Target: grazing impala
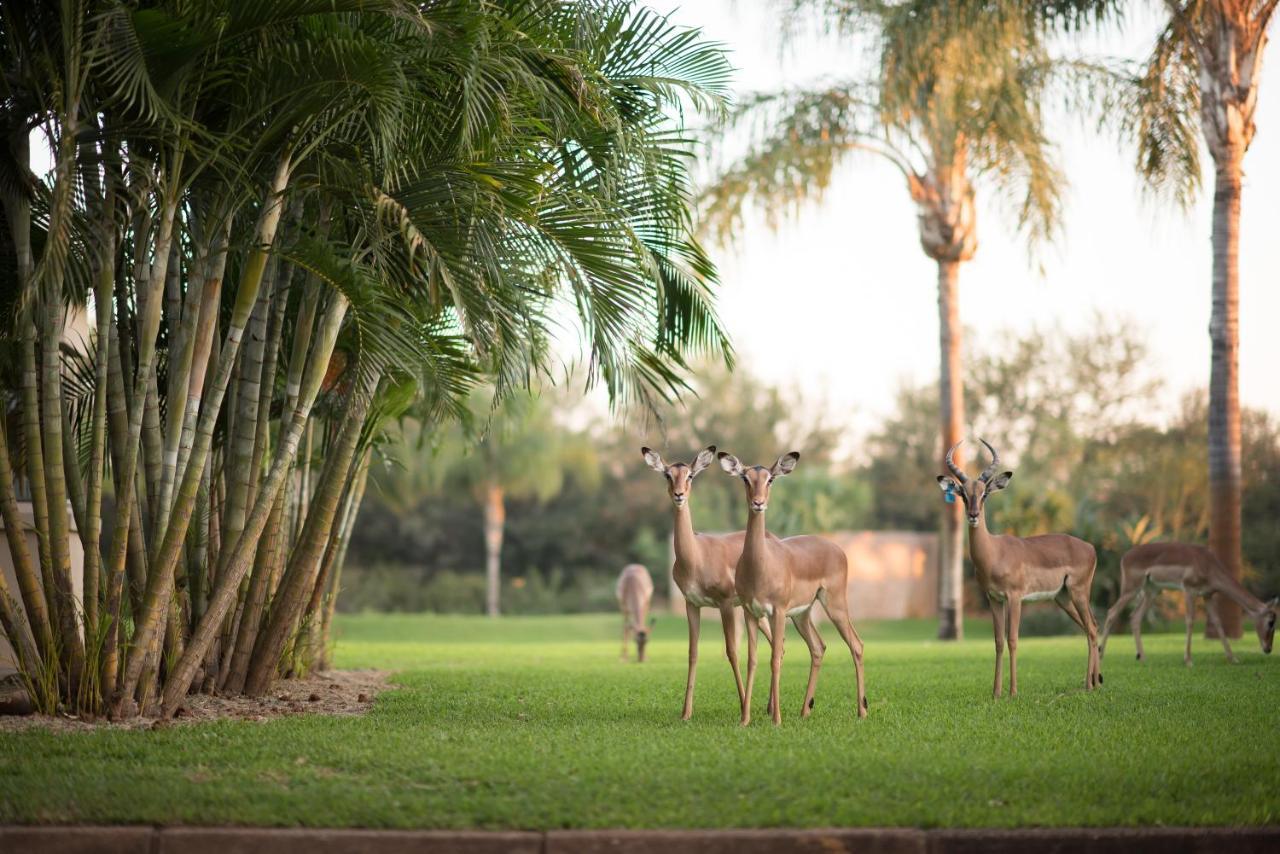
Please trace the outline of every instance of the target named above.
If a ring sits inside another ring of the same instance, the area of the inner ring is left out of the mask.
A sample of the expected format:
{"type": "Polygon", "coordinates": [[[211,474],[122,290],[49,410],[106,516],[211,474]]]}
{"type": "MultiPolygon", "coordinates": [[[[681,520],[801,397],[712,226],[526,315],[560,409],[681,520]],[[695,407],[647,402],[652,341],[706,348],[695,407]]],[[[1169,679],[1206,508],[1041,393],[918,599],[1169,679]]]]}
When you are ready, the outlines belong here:
{"type": "Polygon", "coordinates": [[[1184,664],[1191,666],[1191,645],[1196,597],[1204,596],[1208,620],[1220,636],[1227,659],[1232,662],[1236,661],[1222,627],[1218,610],[1219,594],[1233,600],[1253,619],[1262,651],[1267,654],[1271,652],[1277,617],[1277,599],[1265,603],[1253,595],[1231,576],[1213,552],[1204,546],[1172,542],[1142,544],[1127,552],[1121,559],[1121,594],[1106,616],[1101,637],[1100,655],[1104,653],[1107,639],[1115,621],[1135,596],[1141,597],[1130,618],[1138,660],[1144,659],[1141,637],[1142,618],[1162,589],[1181,589],[1185,595],[1186,615],[1186,641],[1184,664]]]}
{"type": "Polygon", "coordinates": [[[674,579],[685,599],[689,636],[688,671],[682,718],[687,721],[692,715],[702,607],[714,607],[720,611],[727,654],[734,676],[740,702],[745,692],[738,661],[737,649],[738,635],[733,609],[739,604],[735,590],[735,573],[746,533],[741,531],[723,535],[695,534],[690,517],[689,499],[694,479],[715,460],[716,448],[711,445],[698,454],[691,464],[665,463],[657,452],[645,447],[641,451],[647,464],[667,478],[669,496],[674,506],[674,540],[675,562],[672,570],[674,579]]]}
{"type": "Polygon", "coordinates": [[[779,458],[771,469],[760,466],[745,467],[732,454],[722,453],[718,457],[725,472],[744,481],[749,512],[744,547],[737,566],[736,589],[748,623],[748,676],[742,704],[742,726],[750,723],[750,703],[756,664],[756,630],[762,619],[768,619],[772,637],[771,676],[769,708],[774,724],[781,724],[780,676],[787,617],[791,617],[811,653],[811,670],[800,715],[808,716],[825,647],[810,615],[814,603],[819,601],[853,654],[856,679],[856,705],[859,718],[867,716],[863,664],[863,645],[851,623],[848,611],[848,563],[844,550],[828,540],[814,536],[796,536],[779,540],[766,536],[765,518],[772,481],[793,471],[800,455],[793,451],[779,458]]]}
{"type": "Polygon", "coordinates": [[[1025,538],[990,534],[986,528],[985,503],[989,495],[1006,487],[1013,474],[1009,470],[993,477],[999,464],[998,454],[990,444],[981,439],[992,457],[989,466],[975,479],[970,479],[952,461],[958,444],[948,451],[944,460],[951,474],[936,477],[948,501],[960,498],[966,508],[970,531],[970,553],[979,584],[988,597],[992,608],[996,654],[993,696],[999,698],[1002,693],[1002,660],[1007,625],[1010,671],[1010,697],[1017,694],[1016,653],[1023,602],[1051,599],[1087,634],[1088,658],[1085,686],[1088,691],[1102,683],[1096,626],[1089,604],[1091,586],[1096,567],[1096,551],[1092,545],[1067,534],[1050,534],[1025,538]]]}
{"type": "Polygon", "coordinates": [[[642,663],[645,659],[645,651],[650,625],[649,610],[653,592],[653,583],[650,575],[645,567],[639,564],[629,564],[623,568],[619,576],[616,587],[616,595],[623,617],[622,651],[621,656],[625,661],[628,654],[628,640],[634,635],[637,648],[637,661],[642,663]]]}

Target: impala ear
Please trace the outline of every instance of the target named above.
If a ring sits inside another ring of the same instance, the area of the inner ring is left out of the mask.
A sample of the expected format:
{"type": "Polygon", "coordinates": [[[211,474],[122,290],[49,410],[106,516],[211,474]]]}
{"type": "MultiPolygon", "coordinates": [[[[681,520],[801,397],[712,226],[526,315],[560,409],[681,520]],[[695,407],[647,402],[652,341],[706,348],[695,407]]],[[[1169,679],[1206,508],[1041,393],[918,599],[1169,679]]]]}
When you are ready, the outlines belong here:
{"type": "Polygon", "coordinates": [[[707,468],[716,458],[716,446],[710,445],[699,453],[692,462],[690,468],[690,478],[694,477],[707,468]]]}
{"type": "Polygon", "coordinates": [[[964,496],[959,484],[953,477],[946,475],[939,475],[936,480],[944,494],[944,498],[947,503],[954,503],[957,496],[964,496]]]}
{"type": "Polygon", "coordinates": [[[666,466],[658,453],[647,447],[642,447],[641,451],[647,465],[654,470],[665,474],[666,470],[666,466]]]}
{"type": "Polygon", "coordinates": [[[742,465],[736,457],[727,452],[721,452],[717,455],[722,468],[725,472],[733,476],[741,476],[744,470],[742,465]]]}
{"type": "Polygon", "coordinates": [[[988,494],[1005,488],[1013,475],[1012,471],[1007,471],[989,480],[987,485],[986,492],[988,494]]]}
{"type": "Polygon", "coordinates": [[[771,476],[775,477],[789,475],[795,468],[800,457],[799,453],[793,451],[781,456],[775,463],[770,472],[771,476]]]}

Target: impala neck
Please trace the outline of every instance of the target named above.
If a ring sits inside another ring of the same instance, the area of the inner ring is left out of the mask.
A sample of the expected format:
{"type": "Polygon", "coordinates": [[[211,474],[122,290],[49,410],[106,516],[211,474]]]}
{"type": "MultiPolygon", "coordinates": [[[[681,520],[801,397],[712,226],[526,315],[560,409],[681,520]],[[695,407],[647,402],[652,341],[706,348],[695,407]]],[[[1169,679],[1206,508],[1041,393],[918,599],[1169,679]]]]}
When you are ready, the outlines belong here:
{"type": "Polygon", "coordinates": [[[741,565],[750,572],[763,557],[766,539],[766,525],[765,512],[756,513],[749,510],[744,542],[743,553],[744,560],[741,565]]]}
{"type": "Polygon", "coordinates": [[[675,556],[678,562],[687,567],[693,567],[698,565],[699,548],[692,524],[689,503],[687,499],[683,506],[674,507],[674,544],[675,556]]]}
{"type": "Polygon", "coordinates": [[[1215,573],[1211,576],[1215,590],[1235,602],[1244,611],[1253,618],[1267,609],[1266,603],[1256,597],[1224,570],[1223,572],[1215,573]]]}
{"type": "MultiPolygon", "coordinates": [[[[990,564],[994,556],[994,541],[987,528],[984,504],[979,513],[977,527],[969,527],[970,556],[976,568],[985,567],[990,564]]],[[[963,523],[968,527],[967,513],[963,523]]]]}

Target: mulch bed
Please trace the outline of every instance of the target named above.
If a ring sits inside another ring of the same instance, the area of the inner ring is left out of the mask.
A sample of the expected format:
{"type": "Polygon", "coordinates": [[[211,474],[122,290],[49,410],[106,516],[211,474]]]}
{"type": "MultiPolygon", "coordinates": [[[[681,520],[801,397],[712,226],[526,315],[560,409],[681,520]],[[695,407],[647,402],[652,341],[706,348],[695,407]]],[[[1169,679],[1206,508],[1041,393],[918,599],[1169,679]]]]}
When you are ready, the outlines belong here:
{"type": "MultiPolygon", "coordinates": [[[[115,722],[104,719],[86,720],[69,716],[50,716],[30,714],[0,716],[0,733],[39,729],[61,732],[88,731],[103,728],[132,729],[155,728],[223,720],[260,721],[301,714],[319,714],[339,716],[361,715],[369,710],[375,697],[389,687],[390,671],[370,670],[332,670],[299,679],[280,680],[264,697],[224,696],[197,694],[189,696],[172,721],[136,718],[115,722]]],[[[21,708],[21,702],[10,702],[11,707],[21,708]]]]}

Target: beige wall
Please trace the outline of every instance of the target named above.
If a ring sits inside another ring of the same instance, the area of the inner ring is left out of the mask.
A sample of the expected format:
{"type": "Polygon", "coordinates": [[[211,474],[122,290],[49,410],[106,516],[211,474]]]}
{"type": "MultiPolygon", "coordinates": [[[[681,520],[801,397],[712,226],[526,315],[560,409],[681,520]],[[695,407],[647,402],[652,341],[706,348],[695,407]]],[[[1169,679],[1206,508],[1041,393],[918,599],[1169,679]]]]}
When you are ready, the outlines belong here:
{"type": "MultiPolygon", "coordinates": [[[[83,598],[83,548],[70,507],[68,505],[68,518],[70,526],[70,546],[72,562],[72,575],[73,593],[79,603],[83,598]]],[[[11,595],[20,597],[7,535],[1,520],[0,523],[0,544],[0,568],[3,572],[11,595]]],[[[38,560],[38,545],[35,532],[30,502],[19,501],[19,509],[26,531],[27,546],[34,560],[38,560]]],[[[12,647],[0,631],[0,679],[15,672],[17,664],[12,647]]],[[[19,600],[16,604],[21,612],[22,606],[19,600]]],[[[39,573],[38,562],[35,570],[39,573]]]]}
{"type": "MultiPolygon", "coordinates": [[[[901,531],[864,531],[860,532],[839,532],[823,535],[844,548],[849,560],[849,585],[851,612],[853,619],[883,619],[926,618],[936,616],[938,565],[938,538],[936,534],[901,531]]],[[[683,614],[683,599],[667,571],[672,612],[683,614]]]]}

